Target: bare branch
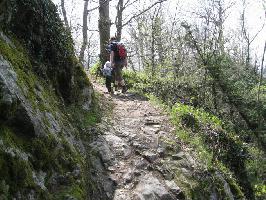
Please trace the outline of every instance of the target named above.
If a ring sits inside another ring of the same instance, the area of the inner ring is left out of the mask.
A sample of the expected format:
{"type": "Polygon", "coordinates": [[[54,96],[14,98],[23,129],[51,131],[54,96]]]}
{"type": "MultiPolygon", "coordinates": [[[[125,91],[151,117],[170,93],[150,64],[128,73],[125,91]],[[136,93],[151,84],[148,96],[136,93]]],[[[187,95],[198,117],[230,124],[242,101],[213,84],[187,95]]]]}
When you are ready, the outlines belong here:
{"type": "Polygon", "coordinates": [[[100,8],[99,7],[98,5],[97,7],[95,7],[91,9],[87,10],[87,13],[91,12],[100,8]]]}
{"type": "Polygon", "coordinates": [[[99,30],[94,30],[88,29],[89,32],[99,32],[99,30]]]}
{"type": "Polygon", "coordinates": [[[261,29],[258,30],[258,31],[253,37],[250,41],[251,44],[257,36],[263,29],[265,25],[265,22],[264,22],[261,28],[261,29]]]}
{"type": "Polygon", "coordinates": [[[127,25],[134,19],[138,17],[146,12],[155,6],[155,5],[160,4],[168,0],[160,0],[156,2],[152,4],[152,5],[145,9],[141,12],[133,16],[126,22],[121,26],[123,27],[127,25]]]}
{"type": "MultiPolygon", "coordinates": [[[[100,6],[97,6],[95,7],[88,10],[87,9],[87,13],[91,12],[95,10],[99,9],[100,6]]],[[[106,0],[102,3],[104,4],[108,1],[106,0]]],[[[91,1],[95,3],[98,1],[91,1]]],[[[89,0],[85,0],[83,1],[87,1],[89,0]]],[[[110,1],[112,0],[108,0],[110,1]]]]}
{"type": "Polygon", "coordinates": [[[124,8],[125,9],[127,7],[131,6],[133,4],[138,1],[140,0],[134,0],[133,2],[129,2],[131,1],[129,0],[125,3],[124,8]]]}

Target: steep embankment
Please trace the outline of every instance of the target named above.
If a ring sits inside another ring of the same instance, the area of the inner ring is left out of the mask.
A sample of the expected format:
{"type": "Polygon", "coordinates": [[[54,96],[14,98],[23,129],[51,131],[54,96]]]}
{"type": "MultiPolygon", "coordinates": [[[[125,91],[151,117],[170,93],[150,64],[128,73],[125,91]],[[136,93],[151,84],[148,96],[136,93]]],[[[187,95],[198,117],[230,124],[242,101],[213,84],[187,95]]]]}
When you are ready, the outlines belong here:
{"type": "Polygon", "coordinates": [[[93,91],[90,83],[75,58],[71,36],[65,29],[58,16],[54,4],[47,0],[21,0],[7,1],[0,1],[0,137],[0,199],[88,199],[92,198],[92,193],[96,190],[89,176],[89,162],[86,142],[89,138],[90,133],[87,127],[94,120],[93,113],[94,106],[93,101],[93,91]]]}
{"type": "MultiPolygon", "coordinates": [[[[109,116],[104,117],[98,127],[102,133],[94,137],[94,141],[91,145],[96,155],[100,155],[100,158],[95,158],[93,163],[98,170],[99,176],[104,189],[104,193],[111,199],[120,200],[147,199],[158,200],[165,199],[169,200],[173,199],[200,199],[204,200],[209,199],[215,200],[222,199],[245,199],[242,193],[232,177],[216,170],[208,171],[206,164],[199,160],[195,152],[176,137],[176,131],[167,114],[157,107],[152,106],[145,98],[130,93],[125,95],[124,94],[111,96],[105,93],[105,97],[109,100],[108,106],[113,105],[113,113],[109,116]]],[[[106,89],[95,83],[95,88],[102,93],[106,89]]]]}

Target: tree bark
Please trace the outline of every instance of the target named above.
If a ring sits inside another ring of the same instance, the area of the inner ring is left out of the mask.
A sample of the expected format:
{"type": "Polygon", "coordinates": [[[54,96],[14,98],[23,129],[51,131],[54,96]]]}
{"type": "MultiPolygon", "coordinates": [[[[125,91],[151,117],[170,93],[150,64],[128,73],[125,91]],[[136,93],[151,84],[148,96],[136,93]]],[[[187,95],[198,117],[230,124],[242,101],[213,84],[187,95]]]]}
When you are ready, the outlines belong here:
{"type": "Polygon", "coordinates": [[[264,63],[264,58],[266,50],[266,42],[265,42],[263,54],[261,66],[260,78],[259,83],[258,89],[257,100],[259,104],[260,98],[260,90],[262,82],[263,77],[264,63]]]}
{"type": "Polygon", "coordinates": [[[155,52],[156,52],[155,48],[156,38],[156,34],[158,30],[156,29],[158,28],[156,24],[156,21],[158,17],[160,10],[161,7],[159,7],[158,10],[155,11],[154,14],[151,19],[152,21],[151,32],[152,30],[151,35],[151,68],[152,66],[151,70],[151,74],[153,78],[155,75],[156,68],[155,57],[155,52]]]}
{"type": "Polygon", "coordinates": [[[61,0],[61,7],[64,20],[65,26],[66,26],[69,31],[70,29],[70,28],[67,17],[65,6],[65,1],[63,0],[61,0]]]}
{"type": "Polygon", "coordinates": [[[87,32],[88,28],[88,23],[87,25],[88,19],[87,20],[88,14],[88,0],[86,0],[84,3],[83,20],[83,41],[80,52],[79,58],[80,62],[84,64],[84,56],[86,48],[88,44],[88,36],[87,32]]]}
{"type": "Polygon", "coordinates": [[[223,7],[223,2],[221,1],[217,1],[218,7],[218,32],[219,30],[218,37],[218,46],[219,44],[218,48],[221,55],[222,54],[224,53],[224,32],[223,34],[224,26],[223,28],[224,21],[224,17],[225,9],[223,7]]]}
{"type": "Polygon", "coordinates": [[[99,21],[98,21],[100,40],[100,60],[102,64],[102,65],[107,61],[109,60],[109,54],[106,50],[106,45],[107,47],[110,36],[110,27],[109,10],[109,0],[99,0],[99,21]]]}
{"type": "Polygon", "coordinates": [[[123,16],[124,4],[123,6],[124,2],[123,0],[119,0],[117,6],[117,14],[115,23],[116,25],[116,37],[119,42],[121,40],[122,30],[122,22],[123,18],[122,14],[123,16]]]}

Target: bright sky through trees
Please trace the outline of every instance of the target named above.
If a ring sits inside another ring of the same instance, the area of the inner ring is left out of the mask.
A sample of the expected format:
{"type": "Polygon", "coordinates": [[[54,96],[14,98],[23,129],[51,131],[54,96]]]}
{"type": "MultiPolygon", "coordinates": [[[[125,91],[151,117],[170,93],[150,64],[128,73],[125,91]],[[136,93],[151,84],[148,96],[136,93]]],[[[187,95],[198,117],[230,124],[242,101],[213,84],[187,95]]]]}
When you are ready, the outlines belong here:
{"type": "MultiPolygon", "coordinates": [[[[202,7],[204,1],[207,2],[211,0],[192,0],[188,1],[174,0],[169,0],[163,5],[166,10],[166,19],[172,18],[177,11],[178,20],[179,22],[186,21],[192,23],[198,20],[196,13],[198,9],[202,7]]],[[[266,0],[246,0],[246,22],[250,36],[254,36],[261,28],[265,22],[266,8],[266,0]]],[[[66,0],[65,4],[69,21],[72,27],[74,28],[73,31],[74,38],[78,47],[81,42],[81,30],[83,11],[83,1],[79,0],[66,0]]],[[[229,36],[231,35],[238,34],[237,31],[241,29],[240,24],[240,15],[243,8],[242,4],[244,0],[224,0],[227,6],[232,3],[232,5],[227,11],[229,15],[225,21],[225,34],[229,36]]],[[[266,39],[266,24],[254,41],[251,46],[253,51],[255,51],[259,54],[261,54],[263,49],[264,43],[266,39]]],[[[92,13],[92,18],[88,25],[90,30],[94,33],[95,40],[97,40],[98,35],[96,31],[98,26],[98,11],[96,8],[92,13]]],[[[144,0],[140,1],[143,5],[137,4],[126,11],[124,18],[129,12],[136,13],[144,7],[145,7],[144,4],[149,4],[155,0],[144,0]]],[[[116,14],[116,10],[115,8],[117,1],[110,1],[110,13],[111,21],[114,22],[116,14]]],[[[92,1],[89,5],[89,10],[98,6],[98,1],[92,1]]],[[[60,9],[60,4],[61,0],[52,0],[60,9]]],[[[111,28],[111,35],[114,35],[115,31],[115,27],[114,24],[111,28]]],[[[126,37],[126,30],[123,31],[124,35],[122,37],[126,37]]]]}

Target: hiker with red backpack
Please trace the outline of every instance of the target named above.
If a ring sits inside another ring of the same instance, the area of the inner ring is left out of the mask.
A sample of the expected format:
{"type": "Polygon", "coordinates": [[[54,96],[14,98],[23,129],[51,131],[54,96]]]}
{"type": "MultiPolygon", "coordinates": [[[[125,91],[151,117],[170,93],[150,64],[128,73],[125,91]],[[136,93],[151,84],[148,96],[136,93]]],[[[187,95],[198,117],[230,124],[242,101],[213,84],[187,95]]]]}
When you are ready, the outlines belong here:
{"type": "Polygon", "coordinates": [[[113,69],[114,78],[115,82],[115,88],[120,87],[122,88],[122,93],[124,93],[128,90],[127,89],[124,79],[122,77],[122,70],[124,66],[127,67],[127,52],[123,43],[117,41],[115,37],[111,37],[110,42],[110,62],[113,69]]]}

